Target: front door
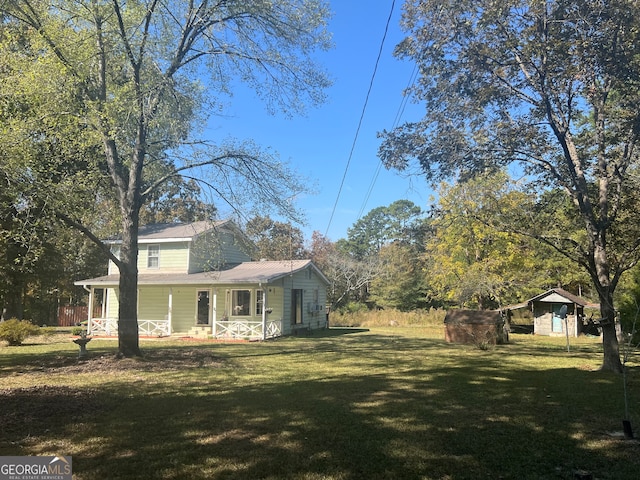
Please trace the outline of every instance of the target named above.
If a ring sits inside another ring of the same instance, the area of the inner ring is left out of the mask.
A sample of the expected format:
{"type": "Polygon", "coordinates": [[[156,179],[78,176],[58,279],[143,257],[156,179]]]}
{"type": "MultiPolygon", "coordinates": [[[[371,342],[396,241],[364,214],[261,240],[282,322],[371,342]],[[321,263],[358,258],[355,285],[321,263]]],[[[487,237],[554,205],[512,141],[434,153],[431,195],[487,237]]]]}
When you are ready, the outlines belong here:
{"type": "Polygon", "coordinates": [[[210,325],[210,290],[199,290],[197,293],[197,325],[210,325]]]}

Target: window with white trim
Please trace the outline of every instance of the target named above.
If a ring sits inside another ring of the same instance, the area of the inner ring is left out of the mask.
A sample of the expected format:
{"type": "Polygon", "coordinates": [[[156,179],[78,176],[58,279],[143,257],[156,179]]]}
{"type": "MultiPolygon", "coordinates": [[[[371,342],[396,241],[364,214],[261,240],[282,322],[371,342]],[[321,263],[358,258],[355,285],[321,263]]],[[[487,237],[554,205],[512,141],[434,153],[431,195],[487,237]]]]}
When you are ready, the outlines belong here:
{"type": "Polygon", "coordinates": [[[159,268],[160,245],[148,245],[147,250],[147,268],[159,268]]]}
{"type": "Polygon", "coordinates": [[[246,316],[250,315],[251,299],[251,290],[232,290],[231,301],[231,316],[246,316]]]}
{"type": "Polygon", "coordinates": [[[264,294],[263,290],[256,290],[256,298],[255,315],[258,316],[262,315],[263,311],[264,301],[264,294]]]}

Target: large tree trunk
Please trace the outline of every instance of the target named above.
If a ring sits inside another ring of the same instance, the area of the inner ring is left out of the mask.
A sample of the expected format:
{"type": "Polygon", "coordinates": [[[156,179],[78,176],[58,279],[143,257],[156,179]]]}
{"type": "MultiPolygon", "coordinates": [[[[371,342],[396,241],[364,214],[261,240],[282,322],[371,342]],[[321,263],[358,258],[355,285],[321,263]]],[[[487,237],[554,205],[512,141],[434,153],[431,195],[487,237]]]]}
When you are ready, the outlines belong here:
{"type": "Polygon", "coordinates": [[[601,370],[622,373],[623,369],[620,357],[619,346],[616,329],[616,315],[613,298],[615,286],[611,281],[609,261],[608,261],[605,237],[606,232],[601,230],[598,235],[594,235],[593,264],[593,271],[591,274],[598,293],[600,304],[601,321],[603,344],[603,362],[601,370]]]}
{"type": "Polygon", "coordinates": [[[119,289],[118,336],[119,342],[118,355],[127,357],[140,356],[137,316],[138,294],[137,287],[138,273],[137,268],[138,246],[138,224],[137,215],[132,214],[123,221],[122,244],[120,255],[121,262],[120,271],[119,289]]]}
{"type": "Polygon", "coordinates": [[[604,355],[601,370],[622,373],[623,368],[620,357],[619,346],[616,329],[615,318],[616,316],[613,304],[613,296],[609,288],[598,289],[599,293],[600,306],[603,343],[603,349],[604,355]]]}

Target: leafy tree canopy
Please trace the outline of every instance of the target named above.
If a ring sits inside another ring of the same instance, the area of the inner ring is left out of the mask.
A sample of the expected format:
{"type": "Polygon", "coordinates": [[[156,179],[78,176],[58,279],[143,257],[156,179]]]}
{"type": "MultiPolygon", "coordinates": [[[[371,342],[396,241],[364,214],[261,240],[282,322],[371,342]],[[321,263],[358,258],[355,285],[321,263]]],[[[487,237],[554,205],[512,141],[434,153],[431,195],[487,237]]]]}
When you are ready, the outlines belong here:
{"type": "Polygon", "coordinates": [[[43,179],[52,189],[38,187],[32,203],[49,206],[57,218],[78,229],[102,247],[119,269],[119,354],[140,355],[137,333],[137,235],[142,207],[163,185],[182,175],[197,179],[218,206],[237,211],[276,209],[283,217],[296,218],[299,212],[286,199],[304,190],[303,184],[276,155],[247,142],[229,141],[212,146],[200,136],[210,112],[216,112],[232,92],[233,81],[240,80],[254,89],[271,112],[298,113],[324,100],[324,90],[330,82],[313,57],[314,51],[331,47],[326,25],[328,9],[323,0],[248,2],[235,0],[226,2],[158,0],[111,1],[95,0],[0,0],[0,13],[3,17],[2,99],[8,99],[6,110],[12,118],[29,110],[34,121],[24,128],[18,120],[2,132],[4,140],[16,138],[17,149],[54,145],[59,152],[72,153],[41,164],[47,175],[40,176],[40,169],[22,169],[34,184],[43,179]],[[122,245],[118,259],[110,253],[78,205],[87,205],[82,197],[98,191],[117,209],[122,245]],[[51,181],[66,158],[71,159],[73,175],[62,175],[58,183],[51,181]],[[84,156],[84,150],[95,152],[84,156]]]}
{"type": "Polygon", "coordinates": [[[422,209],[408,200],[399,200],[386,207],[378,207],[371,210],[363,217],[355,222],[353,226],[348,229],[346,241],[340,242],[341,248],[357,258],[361,259],[369,255],[376,255],[383,246],[396,241],[407,243],[417,242],[420,238],[420,225],[422,209]]]}
{"type": "MultiPolygon", "coordinates": [[[[405,3],[402,24],[408,35],[396,48],[396,56],[415,60],[421,76],[408,91],[416,100],[426,102],[426,113],[421,121],[408,123],[383,134],[380,156],[386,166],[403,169],[416,160],[427,177],[435,180],[457,178],[463,180],[517,163],[524,176],[521,186],[538,192],[560,188],[571,202],[575,216],[579,216],[584,233],[584,243],[567,242],[565,236],[554,247],[586,269],[599,296],[602,316],[605,320],[603,369],[621,371],[619,352],[614,326],[613,294],[623,272],[638,263],[640,242],[628,195],[638,190],[638,177],[633,174],[638,164],[638,143],[640,132],[640,5],[637,1],[561,0],[464,0],[445,3],[439,0],[409,0],[405,3]]],[[[539,240],[552,243],[549,237],[539,240]]]]}
{"type": "MultiPolygon", "coordinates": [[[[476,308],[496,308],[519,302],[536,295],[547,289],[560,286],[569,290],[575,290],[590,282],[585,271],[576,271],[575,265],[548,245],[542,244],[529,236],[514,234],[519,225],[511,224],[508,229],[496,227],[496,217],[500,218],[504,212],[519,212],[526,223],[538,214],[538,205],[535,197],[528,196],[512,188],[514,184],[505,173],[478,176],[480,177],[458,184],[443,184],[440,189],[437,207],[432,211],[431,234],[426,243],[426,253],[429,279],[439,298],[457,305],[476,308]]],[[[545,217],[547,231],[553,235],[557,224],[562,225],[563,236],[573,231],[577,236],[582,232],[579,225],[563,223],[564,217],[545,217]]]]}
{"type": "Polygon", "coordinates": [[[307,253],[304,247],[304,235],[300,229],[288,223],[276,221],[268,217],[256,216],[248,221],[245,227],[245,232],[255,245],[257,250],[255,254],[256,258],[270,260],[303,259],[307,257],[307,253]]]}

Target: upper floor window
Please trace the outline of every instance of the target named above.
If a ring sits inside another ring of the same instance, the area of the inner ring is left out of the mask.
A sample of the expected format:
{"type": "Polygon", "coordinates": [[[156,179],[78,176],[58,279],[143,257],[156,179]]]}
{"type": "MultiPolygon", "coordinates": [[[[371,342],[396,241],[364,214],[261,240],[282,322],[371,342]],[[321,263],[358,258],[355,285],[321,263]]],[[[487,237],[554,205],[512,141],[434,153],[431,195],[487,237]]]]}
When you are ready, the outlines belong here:
{"type": "Polygon", "coordinates": [[[148,245],[147,250],[148,255],[147,256],[147,268],[159,268],[160,245],[148,245]]]}

